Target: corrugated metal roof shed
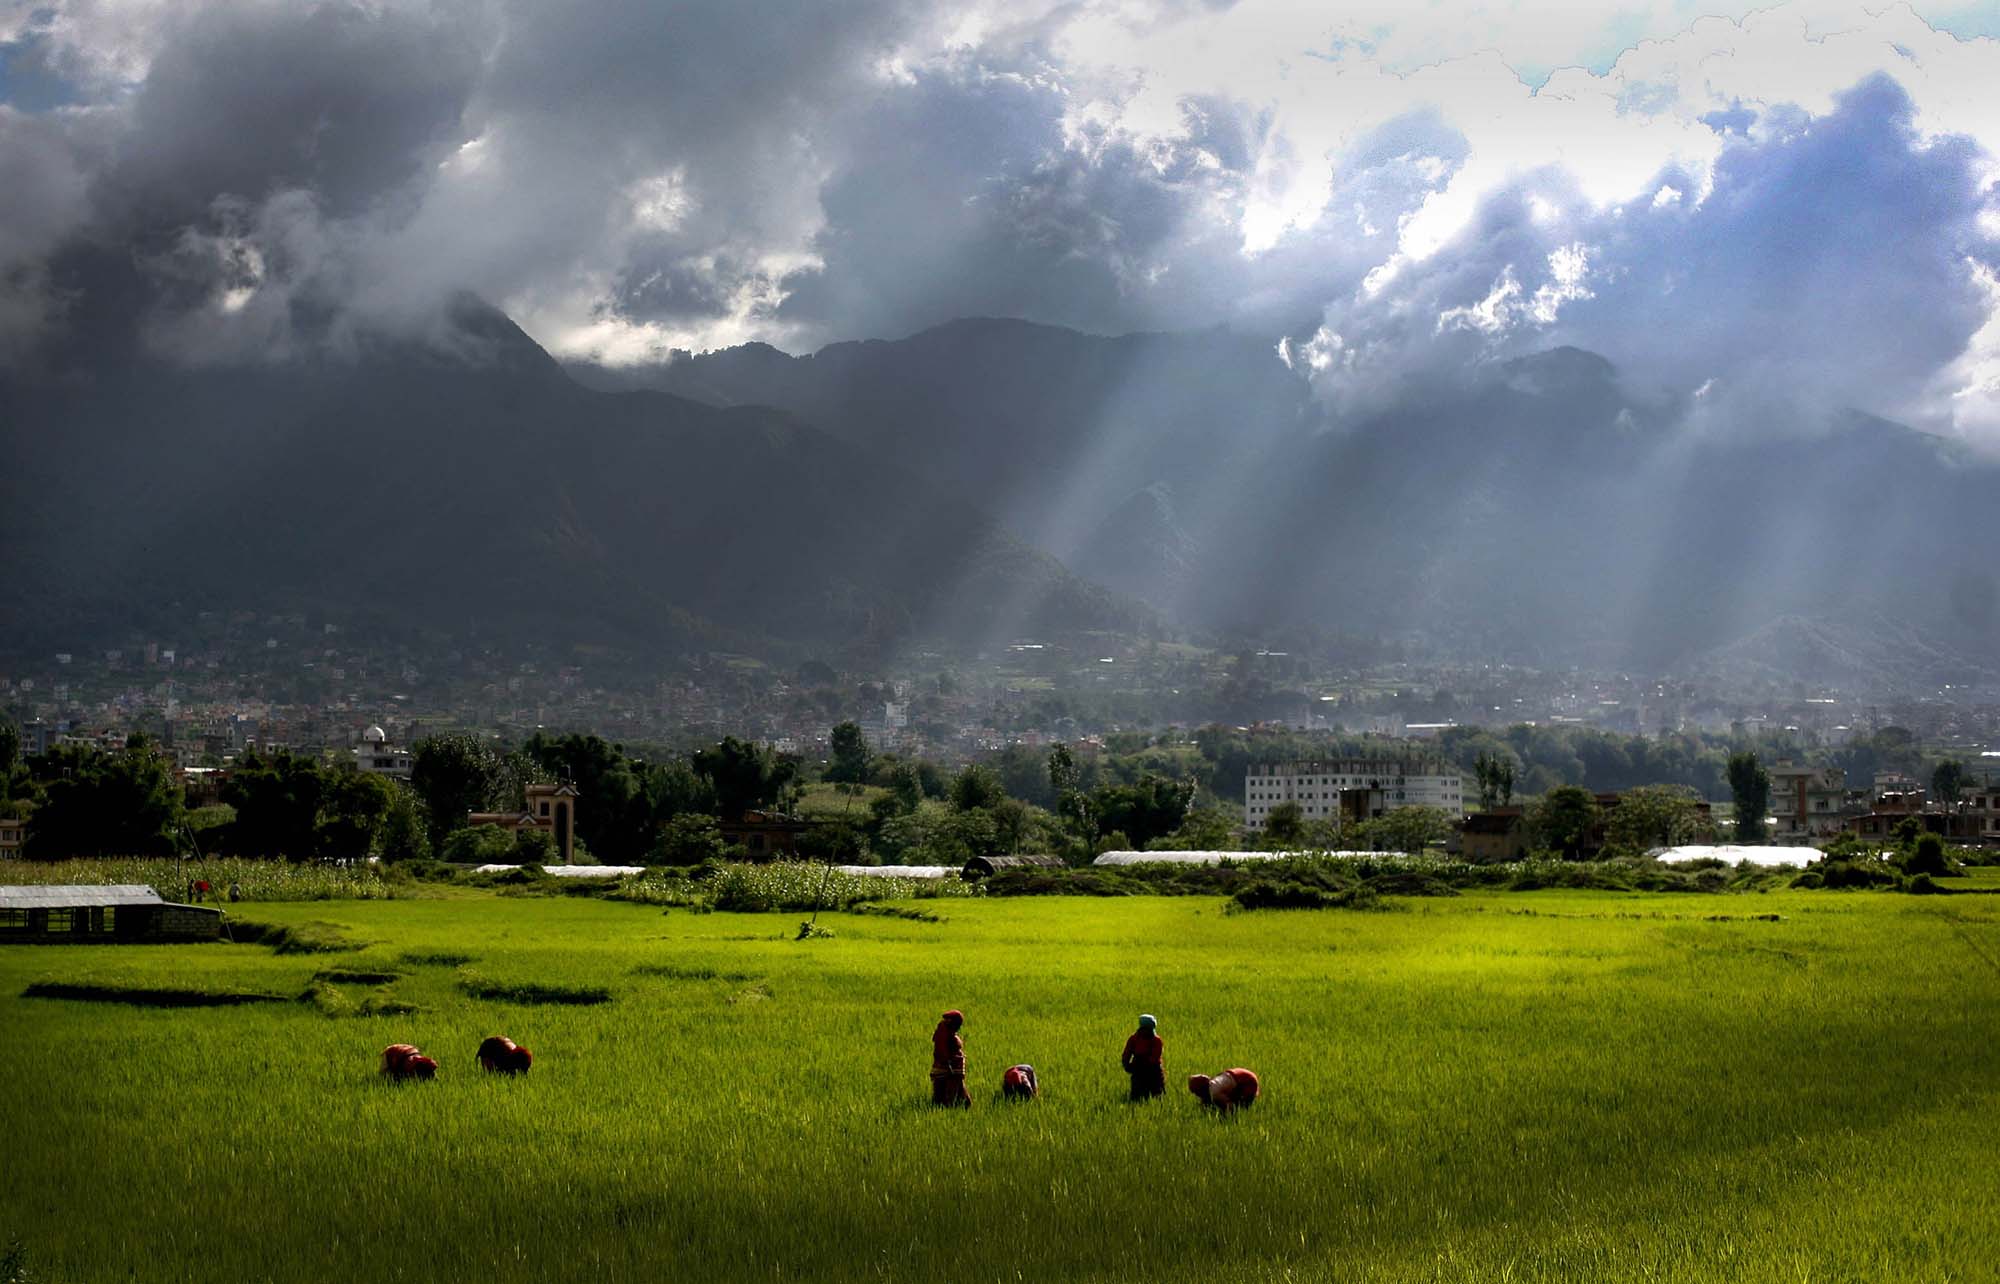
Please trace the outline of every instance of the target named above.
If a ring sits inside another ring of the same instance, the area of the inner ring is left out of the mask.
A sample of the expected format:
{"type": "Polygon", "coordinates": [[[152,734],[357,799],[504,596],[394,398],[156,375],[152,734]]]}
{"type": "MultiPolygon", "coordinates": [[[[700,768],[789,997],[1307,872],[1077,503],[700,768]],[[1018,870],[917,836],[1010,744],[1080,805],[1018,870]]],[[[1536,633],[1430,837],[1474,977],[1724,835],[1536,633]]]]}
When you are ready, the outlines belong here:
{"type": "Polygon", "coordinates": [[[862,877],[894,877],[910,879],[941,879],[958,876],[960,869],[955,866],[928,866],[894,865],[875,866],[839,865],[834,867],[837,872],[862,877]]]}
{"type": "Polygon", "coordinates": [[[159,893],[148,885],[48,885],[44,886],[0,886],[0,909],[43,909],[133,905],[159,905],[165,903],[159,893]]]}
{"type": "Polygon", "coordinates": [[[976,856],[969,859],[965,867],[965,872],[989,875],[1003,869],[1028,868],[1065,868],[1064,862],[1056,857],[1044,854],[1012,854],[986,857],[976,856]]]}

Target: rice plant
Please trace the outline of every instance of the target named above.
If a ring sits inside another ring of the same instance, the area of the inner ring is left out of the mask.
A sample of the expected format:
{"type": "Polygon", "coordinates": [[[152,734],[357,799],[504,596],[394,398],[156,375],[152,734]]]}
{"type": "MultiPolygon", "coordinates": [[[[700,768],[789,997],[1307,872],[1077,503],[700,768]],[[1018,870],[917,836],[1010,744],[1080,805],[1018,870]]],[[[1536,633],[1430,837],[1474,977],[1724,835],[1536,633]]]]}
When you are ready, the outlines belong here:
{"type": "Polygon", "coordinates": [[[273,925],[327,924],[365,947],[329,960],[252,945],[0,948],[0,1244],[17,1239],[38,1280],[623,1280],[1608,1281],[1969,1280],[1991,1278],[2000,1146],[2000,897],[1792,891],[1727,895],[1474,891],[1405,901],[1397,914],[1226,912],[1222,896],[960,898],[942,923],[825,911],[831,939],[791,940],[798,915],[688,914],[599,899],[448,898],[260,905],[273,925]],[[338,1000],[172,1008],[22,996],[34,984],[298,996],[317,983],[338,1000]],[[931,1026],[945,1007],[964,1010],[974,1109],[928,1107],[931,1026]],[[1139,1011],[1160,1017],[1171,1092],[1133,1106],[1116,1056],[1139,1011]],[[1178,1087],[1185,1074],[1255,1068],[1266,1093],[1249,1112],[1214,1118],[1178,1087]],[[441,1063],[436,1081],[390,1088],[375,1071],[382,1047],[414,1042],[441,1063]],[[535,1048],[531,1075],[482,1075],[472,1054],[494,1034],[535,1048]],[[1000,1071],[1018,1061],[1037,1067],[1042,1096],[1027,1106],[1000,1108],[1000,1071]],[[608,1003],[521,1002],[536,988],[610,994],[608,1003]],[[319,972],[404,974],[379,988],[312,979],[319,972]]]}

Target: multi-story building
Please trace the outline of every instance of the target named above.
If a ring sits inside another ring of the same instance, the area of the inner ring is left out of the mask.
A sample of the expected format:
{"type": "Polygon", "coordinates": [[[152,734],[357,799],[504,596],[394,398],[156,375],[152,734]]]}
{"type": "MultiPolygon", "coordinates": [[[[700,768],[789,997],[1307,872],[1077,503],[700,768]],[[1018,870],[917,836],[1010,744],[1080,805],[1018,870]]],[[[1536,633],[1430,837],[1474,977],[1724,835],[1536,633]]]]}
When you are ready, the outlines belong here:
{"type": "Polygon", "coordinates": [[[1844,772],[1837,768],[1821,768],[1781,762],[1770,768],[1772,822],[1771,841],[1784,845],[1808,845],[1834,837],[1841,832],[1847,818],[1866,811],[1865,802],[1848,794],[1844,772]]]}
{"type": "Polygon", "coordinates": [[[380,774],[407,780],[412,774],[413,758],[410,750],[392,747],[384,730],[379,725],[367,727],[362,736],[361,743],[354,748],[357,766],[361,772],[380,774]]]}
{"type": "Polygon", "coordinates": [[[1398,759],[1351,759],[1252,765],[1246,778],[1245,795],[1246,829],[1260,831],[1273,808],[1294,802],[1308,821],[1372,817],[1404,807],[1420,805],[1441,808],[1455,818],[1464,813],[1462,774],[1439,758],[1418,757],[1398,759]]]}

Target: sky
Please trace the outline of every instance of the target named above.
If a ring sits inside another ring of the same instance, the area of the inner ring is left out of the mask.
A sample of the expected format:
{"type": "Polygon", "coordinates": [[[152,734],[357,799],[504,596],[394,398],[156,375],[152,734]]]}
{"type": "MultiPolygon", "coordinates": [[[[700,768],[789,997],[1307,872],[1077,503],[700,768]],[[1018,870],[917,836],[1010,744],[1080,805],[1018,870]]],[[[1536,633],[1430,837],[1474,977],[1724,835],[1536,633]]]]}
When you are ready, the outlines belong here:
{"type": "Polygon", "coordinates": [[[1629,379],[1737,423],[1778,399],[1861,409],[2000,450],[2000,4],[1787,3],[1295,3],[1288,0],[844,0],[610,0],[575,6],[536,0],[203,0],[0,0],[0,365],[28,369],[85,315],[112,267],[146,349],[191,364],[269,361],[372,331],[422,330],[459,290],[491,299],[558,356],[628,366],[757,339],[799,352],[841,339],[902,336],[961,315],[1015,316],[1102,333],[1227,326],[1264,335],[1337,417],[1376,408],[1440,372],[1567,343],[1606,354],[1629,379]]]}

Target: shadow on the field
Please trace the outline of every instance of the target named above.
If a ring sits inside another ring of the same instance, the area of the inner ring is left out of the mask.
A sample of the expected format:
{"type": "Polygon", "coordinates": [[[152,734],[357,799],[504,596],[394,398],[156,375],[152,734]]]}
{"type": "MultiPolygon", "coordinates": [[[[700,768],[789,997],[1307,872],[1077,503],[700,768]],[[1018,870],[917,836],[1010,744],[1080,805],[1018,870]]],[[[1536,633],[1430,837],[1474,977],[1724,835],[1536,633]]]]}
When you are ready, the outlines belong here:
{"type": "Polygon", "coordinates": [[[443,951],[433,952],[410,952],[406,951],[398,956],[396,961],[408,966],[431,967],[458,967],[477,961],[476,956],[460,953],[443,951]]]}
{"type": "Polygon", "coordinates": [[[485,1000],[530,1005],[595,1005],[611,1002],[612,994],[607,988],[590,986],[569,986],[528,982],[496,981],[467,972],[459,981],[459,988],[470,997],[485,1000]]]}
{"type": "Polygon", "coordinates": [[[290,1002],[285,997],[266,993],[226,991],[187,990],[50,982],[35,982],[23,990],[23,997],[123,1004],[142,1007],[173,1008],[237,1006],[249,1004],[290,1002]]]}

